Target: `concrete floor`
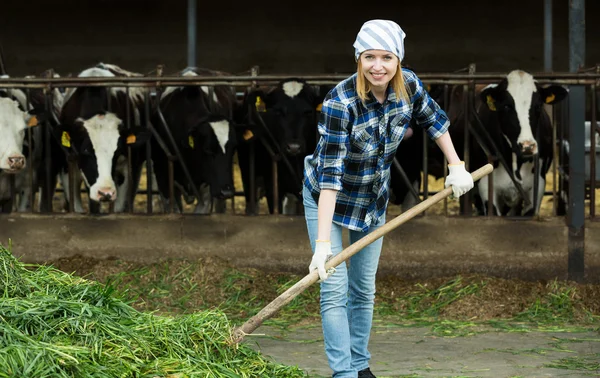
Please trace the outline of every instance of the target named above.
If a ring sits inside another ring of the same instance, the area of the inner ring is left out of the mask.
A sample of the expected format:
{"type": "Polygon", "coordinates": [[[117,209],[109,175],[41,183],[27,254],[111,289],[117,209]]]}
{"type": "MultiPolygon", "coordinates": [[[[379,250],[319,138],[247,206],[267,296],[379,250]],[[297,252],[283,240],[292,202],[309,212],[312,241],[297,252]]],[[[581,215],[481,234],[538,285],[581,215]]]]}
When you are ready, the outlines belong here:
{"type": "MultiPolygon", "coordinates": [[[[547,366],[566,358],[587,361],[592,365],[600,360],[600,332],[540,332],[512,333],[481,329],[484,333],[463,337],[440,337],[432,335],[431,328],[415,328],[375,322],[370,342],[371,370],[378,378],[385,377],[491,377],[498,378],[521,377],[600,377],[600,368],[593,370],[567,370],[547,366]]],[[[265,326],[256,330],[254,335],[246,337],[245,342],[280,363],[299,366],[311,377],[330,377],[332,373],[328,366],[324,351],[320,324],[286,331],[265,326]]]]}

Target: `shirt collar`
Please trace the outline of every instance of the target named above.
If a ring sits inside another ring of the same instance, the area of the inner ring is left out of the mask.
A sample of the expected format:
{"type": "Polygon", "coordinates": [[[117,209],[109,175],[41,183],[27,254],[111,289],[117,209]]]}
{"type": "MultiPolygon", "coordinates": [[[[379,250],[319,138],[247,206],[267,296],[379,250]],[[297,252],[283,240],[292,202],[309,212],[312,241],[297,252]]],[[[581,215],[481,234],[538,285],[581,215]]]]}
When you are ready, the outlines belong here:
{"type": "MultiPolygon", "coordinates": [[[[383,104],[379,104],[383,106],[384,106],[391,102],[396,102],[397,98],[395,92],[390,84],[386,89],[386,99],[383,104]]],[[[378,104],[378,103],[377,99],[373,96],[372,92],[368,92],[368,98],[366,104],[368,106],[373,106],[378,104]]]]}

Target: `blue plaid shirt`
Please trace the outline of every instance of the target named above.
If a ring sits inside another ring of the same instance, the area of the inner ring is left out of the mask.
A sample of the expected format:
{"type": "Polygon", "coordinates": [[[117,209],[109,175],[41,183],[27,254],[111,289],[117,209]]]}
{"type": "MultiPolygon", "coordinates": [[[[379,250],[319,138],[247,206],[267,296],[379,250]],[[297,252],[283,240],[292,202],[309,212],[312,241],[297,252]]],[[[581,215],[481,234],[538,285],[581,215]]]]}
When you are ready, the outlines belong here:
{"type": "Polygon", "coordinates": [[[430,138],[437,139],[448,130],[449,121],[445,113],[426,91],[422,83],[415,73],[407,69],[403,69],[405,82],[411,102],[398,101],[394,91],[388,86],[387,97],[382,105],[371,96],[364,105],[358,96],[356,89],[356,74],[341,82],[327,94],[323,102],[318,129],[320,136],[319,142],[313,155],[307,156],[304,167],[304,183],[317,201],[320,189],[332,189],[338,191],[333,222],[352,230],[365,231],[385,213],[389,198],[390,167],[398,147],[412,119],[420,126],[425,128],[430,138]]]}

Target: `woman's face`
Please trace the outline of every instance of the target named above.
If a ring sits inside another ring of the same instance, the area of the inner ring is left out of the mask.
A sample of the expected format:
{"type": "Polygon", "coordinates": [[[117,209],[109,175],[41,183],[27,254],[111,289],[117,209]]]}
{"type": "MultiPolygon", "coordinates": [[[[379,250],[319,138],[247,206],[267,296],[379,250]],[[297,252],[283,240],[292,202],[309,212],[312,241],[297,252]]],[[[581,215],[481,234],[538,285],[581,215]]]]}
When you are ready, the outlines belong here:
{"type": "Polygon", "coordinates": [[[398,64],[398,59],[396,55],[388,51],[382,50],[366,50],[360,56],[363,73],[374,89],[385,90],[388,84],[397,72],[398,64]]]}

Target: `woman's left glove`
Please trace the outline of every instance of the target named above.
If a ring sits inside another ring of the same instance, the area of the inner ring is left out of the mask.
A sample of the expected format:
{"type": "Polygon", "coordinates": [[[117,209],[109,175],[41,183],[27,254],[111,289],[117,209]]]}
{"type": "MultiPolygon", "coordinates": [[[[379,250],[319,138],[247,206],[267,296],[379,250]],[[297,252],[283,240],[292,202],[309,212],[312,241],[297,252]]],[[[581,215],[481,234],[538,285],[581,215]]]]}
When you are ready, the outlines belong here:
{"type": "Polygon", "coordinates": [[[315,244],[315,250],[311,262],[309,266],[309,273],[316,269],[319,275],[319,282],[326,280],[336,269],[325,270],[325,265],[326,261],[332,257],[331,245],[331,241],[325,241],[317,240],[315,244]]]}
{"type": "Polygon", "coordinates": [[[445,187],[452,186],[453,192],[454,197],[457,198],[464,194],[468,191],[473,188],[474,184],[473,179],[470,173],[466,171],[463,161],[459,164],[448,164],[449,173],[445,181],[445,187]]]}

